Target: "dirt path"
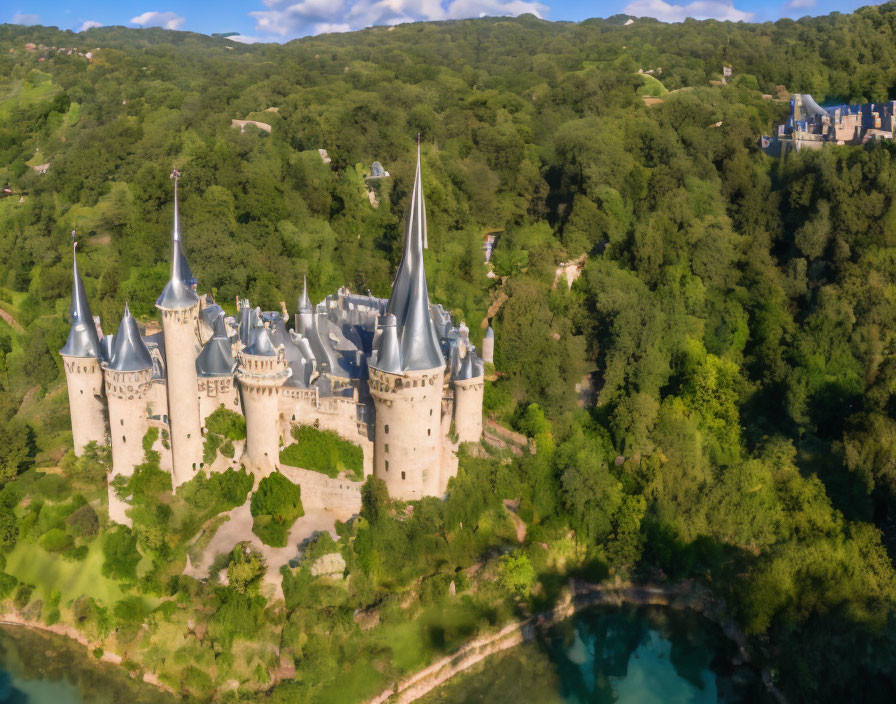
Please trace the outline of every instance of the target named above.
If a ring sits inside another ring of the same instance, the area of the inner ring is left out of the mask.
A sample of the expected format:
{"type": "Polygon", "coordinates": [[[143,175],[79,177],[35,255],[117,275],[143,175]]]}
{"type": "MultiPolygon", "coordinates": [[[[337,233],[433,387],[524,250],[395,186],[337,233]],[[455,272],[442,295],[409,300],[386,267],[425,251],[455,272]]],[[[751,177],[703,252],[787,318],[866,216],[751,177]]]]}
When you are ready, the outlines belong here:
{"type": "Polygon", "coordinates": [[[250,505],[248,501],[244,504],[228,512],[229,520],[220,526],[199,560],[195,564],[189,561],[183,574],[199,579],[206,579],[216,555],[230,552],[238,542],[248,542],[263,555],[266,563],[266,572],[263,580],[269,594],[276,598],[283,598],[281,567],[298,555],[298,545],[317,532],[328,531],[334,539],[338,539],[335,529],[335,521],[349,518],[324,509],[306,509],[305,515],[296,520],[289,533],[286,547],[278,548],[264,545],[252,531],[253,520],[250,511],[250,505]]]}
{"type": "Polygon", "coordinates": [[[22,333],[24,330],[23,326],[0,304],[0,317],[18,333],[22,333]]]}

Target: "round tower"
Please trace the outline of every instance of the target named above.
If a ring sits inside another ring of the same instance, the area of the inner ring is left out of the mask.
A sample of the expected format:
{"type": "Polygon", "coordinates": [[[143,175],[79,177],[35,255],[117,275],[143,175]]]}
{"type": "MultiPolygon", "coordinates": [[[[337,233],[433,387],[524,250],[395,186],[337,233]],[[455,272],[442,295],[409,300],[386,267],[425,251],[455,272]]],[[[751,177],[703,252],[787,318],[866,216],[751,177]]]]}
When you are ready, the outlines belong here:
{"type": "Polygon", "coordinates": [[[461,380],[457,378],[454,382],[454,424],[458,442],[480,442],[483,430],[483,421],[482,412],[484,392],[484,379],[481,375],[477,377],[461,380]]]}
{"type": "Polygon", "coordinates": [[[244,459],[249,468],[266,475],[278,468],[280,440],[279,405],[280,388],[292,373],[288,366],[283,347],[274,347],[267,329],[258,325],[252,331],[250,343],[238,353],[239,361],[238,375],[246,424],[247,439],[244,459]]]}
{"type": "Polygon", "coordinates": [[[385,481],[390,497],[407,500],[443,494],[441,460],[442,454],[441,413],[445,372],[445,359],[431,314],[422,253],[427,241],[427,228],[421,177],[420,145],[418,140],[417,168],[409,205],[402,258],[397,271],[385,316],[379,318],[380,329],[369,365],[369,389],[375,405],[374,474],[385,481]]]}
{"type": "Polygon", "coordinates": [[[193,289],[194,281],[182,250],[179,230],[177,188],[179,174],[176,170],[171,174],[174,181],[174,222],[172,240],[171,277],[155,305],[161,312],[165,351],[169,427],[172,456],[172,481],[174,489],[193,478],[200,465],[203,452],[196,361],[199,351],[199,316],[200,300],[193,289]]]}
{"type": "Polygon", "coordinates": [[[487,363],[494,363],[494,332],[491,326],[489,325],[483,338],[482,345],[482,360],[487,363]]]}
{"type": "Polygon", "coordinates": [[[374,474],[386,483],[390,497],[405,500],[413,500],[441,494],[441,406],[444,378],[444,367],[439,367],[427,370],[392,373],[371,367],[369,385],[375,405],[374,474]]]}
{"type": "Polygon", "coordinates": [[[73,286],[69,314],[71,326],[66,344],[60,351],[63,360],[68,390],[74,450],[76,456],[81,456],[86,445],[92,442],[102,445],[106,443],[107,432],[106,419],[106,407],[103,391],[103,376],[100,366],[102,348],[77,265],[77,243],[73,233],[73,286]]]}
{"type": "Polygon", "coordinates": [[[143,439],[148,429],[148,418],[146,409],[152,373],[152,358],[140,335],[136,322],[126,306],[124,316],[114,338],[108,361],[103,363],[106,396],[108,400],[110,430],[112,453],[112,471],[108,481],[110,519],[118,523],[131,524],[125,514],[128,504],[117,497],[112,484],[116,476],[131,477],[136,466],[144,461],[143,439]]]}

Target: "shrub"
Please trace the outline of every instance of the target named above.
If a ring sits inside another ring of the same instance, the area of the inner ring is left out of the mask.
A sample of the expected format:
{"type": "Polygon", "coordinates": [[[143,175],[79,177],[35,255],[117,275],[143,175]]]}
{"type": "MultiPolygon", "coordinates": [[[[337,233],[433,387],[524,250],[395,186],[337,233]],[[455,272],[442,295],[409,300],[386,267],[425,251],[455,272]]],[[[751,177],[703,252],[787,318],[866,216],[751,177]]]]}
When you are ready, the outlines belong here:
{"type": "Polygon", "coordinates": [[[265,563],[260,553],[252,548],[246,543],[240,543],[235,546],[231,554],[231,559],[227,569],[227,573],[229,586],[241,593],[247,593],[261,578],[265,571],[265,563]]]}
{"type": "Polygon", "coordinates": [[[194,508],[200,511],[215,514],[230,510],[245,503],[247,495],[252,488],[254,481],[253,477],[244,470],[237,471],[229,467],[226,471],[212,473],[207,478],[202,472],[178,489],[178,495],[194,508]]]}
{"type": "Polygon", "coordinates": [[[142,557],[137,550],[137,540],[131,529],[125,526],[119,525],[111,532],[106,535],[103,543],[104,563],[102,569],[103,575],[114,579],[125,580],[136,580],[136,567],[142,557]]]}
{"type": "Polygon", "coordinates": [[[14,603],[17,608],[22,609],[27,605],[31,598],[34,589],[34,585],[20,583],[15,593],[14,599],[14,603]]]}
{"type": "Polygon", "coordinates": [[[206,466],[213,464],[217,457],[218,449],[222,442],[222,438],[218,434],[209,433],[206,437],[203,448],[203,461],[206,466]]]}
{"type": "Polygon", "coordinates": [[[235,449],[233,443],[230,439],[226,439],[220,449],[221,454],[226,457],[232,459],[235,455],[235,449]]]}
{"type": "Polygon", "coordinates": [[[296,442],[283,449],[280,454],[280,461],[284,464],[320,472],[335,478],[341,471],[348,471],[354,481],[363,480],[363,451],[360,446],[343,439],[337,433],[327,430],[320,430],[311,426],[293,426],[292,435],[296,442]]]}
{"type": "Polygon", "coordinates": [[[62,552],[72,545],[72,539],[70,535],[60,528],[53,528],[45,533],[39,540],[39,544],[46,550],[50,552],[62,552]]]}
{"type": "Polygon", "coordinates": [[[52,501],[59,501],[66,497],[71,489],[71,482],[68,478],[58,474],[46,474],[35,482],[35,487],[41,496],[52,501]]]}
{"type": "Polygon", "coordinates": [[[92,538],[97,534],[99,527],[99,521],[97,513],[88,503],[75,510],[65,521],[71,534],[80,538],[92,538]]]}
{"type": "Polygon", "coordinates": [[[499,580],[502,587],[515,594],[522,596],[527,595],[536,577],[535,571],[528,557],[521,553],[503,555],[500,561],[500,575],[499,580]]]}
{"type": "Polygon", "coordinates": [[[0,572],[0,599],[4,599],[8,597],[12,594],[18,583],[18,580],[12,575],[0,572]]]}
{"type": "Polygon", "coordinates": [[[159,436],[159,428],[152,427],[147,430],[142,442],[143,448],[145,453],[152,451],[152,448],[159,436]]]}
{"type": "Polygon", "coordinates": [[[285,547],[288,531],[297,518],[304,515],[301,499],[300,488],[291,482],[278,471],[262,479],[256,492],[252,495],[250,508],[253,518],[253,531],[265,544],[275,547],[285,547]]]}
{"type": "Polygon", "coordinates": [[[80,545],[82,546],[71,547],[62,554],[64,558],[71,561],[78,562],[85,560],[90,549],[85,545],[80,545]]]}
{"type": "Polygon", "coordinates": [[[242,440],[246,438],[246,426],[245,419],[240,415],[227,409],[222,405],[207,417],[206,422],[206,427],[209,432],[222,436],[233,441],[242,440]]]}

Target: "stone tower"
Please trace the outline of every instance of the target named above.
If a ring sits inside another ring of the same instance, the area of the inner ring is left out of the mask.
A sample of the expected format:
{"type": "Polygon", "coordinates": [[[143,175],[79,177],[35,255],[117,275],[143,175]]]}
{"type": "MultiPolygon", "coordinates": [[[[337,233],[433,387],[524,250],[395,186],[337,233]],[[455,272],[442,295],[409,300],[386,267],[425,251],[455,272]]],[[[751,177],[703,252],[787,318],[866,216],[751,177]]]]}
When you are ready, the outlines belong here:
{"type": "Polygon", "coordinates": [[[104,446],[106,439],[106,410],[103,392],[103,374],[100,366],[101,344],[77,265],[77,243],[73,234],[73,286],[69,314],[71,326],[66,344],[60,351],[64,364],[69,398],[74,450],[76,456],[82,455],[85,446],[92,441],[104,446]]]}
{"type": "Polygon", "coordinates": [[[148,429],[147,405],[153,364],[150,353],[142,339],[136,322],[126,305],[124,316],[114,337],[108,361],[103,364],[106,394],[108,401],[113,468],[109,480],[109,507],[110,519],[118,523],[130,524],[130,520],[124,515],[128,505],[117,497],[112,486],[113,480],[120,475],[127,477],[132,475],[135,467],[144,461],[143,439],[148,429]]]}
{"type": "Polygon", "coordinates": [[[174,489],[192,478],[200,465],[202,457],[202,443],[198,382],[195,362],[199,352],[198,320],[200,301],[193,288],[194,281],[182,250],[179,228],[177,186],[179,174],[176,170],[171,174],[174,181],[174,219],[172,235],[171,277],[155,305],[161,312],[166,361],[168,412],[172,458],[172,483],[174,489]]]}
{"type": "Polygon", "coordinates": [[[494,332],[491,326],[489,325],[483,338],[482,345],[482,360],[487,363],[494,363],[494,332]]]}
{"type": "Polygon", "coordinates": [[[244,460],[250,468],[266,476],[279,466],[279,404],[280,388],[292,373],[288,366],[283,347],[274,347],[269,331],[258,320],[253,324],[249,337],[249,344],[240,350],[238,374],[246,423],[247,439],[244,460]]]}
{"type": "Polygon", "coordinates": [[[482,409],[484,393],[484,372],[482,362],[476,355],[466,333],[459,342],[452,358],[452,377],[454,392],[454,427],[458,442],[479,442],[483,432],[482,409]]]}
{"type": "Polygon", "coordinates": [[[441,474],[441,414],[445,368],[445,361],[431,316],[422,250],[427,246],[426,218],[421,179],[420,147],[418,142],[417,166],[405,233],[404,248],[385,315],[380,318],[380,330],[369,366],[371,395],[375,403],[374,474],[385,481],[391,498],[410,500],[444,493],[441,474]]]}

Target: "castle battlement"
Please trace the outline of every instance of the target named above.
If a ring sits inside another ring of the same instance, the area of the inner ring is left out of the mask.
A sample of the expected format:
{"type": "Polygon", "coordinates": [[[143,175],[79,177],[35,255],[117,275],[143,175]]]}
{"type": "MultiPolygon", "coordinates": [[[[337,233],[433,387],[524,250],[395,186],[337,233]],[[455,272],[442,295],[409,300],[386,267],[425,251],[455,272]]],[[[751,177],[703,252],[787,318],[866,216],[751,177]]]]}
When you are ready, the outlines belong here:
{"type": "MultiPolygon", "coordinates": [[[[392,496],[405,500],[442,495],[457,466],[457,441],[478,441],[482,431],[483,364],[470,341],[465,324],[456,325],[443,306],[430,304],[422,259],[427,237],[419,147],[418,161],[406,224],[404,250],[389,299],[355,294],[344,287],[313,305],[304,286],[290,330],[287,310],[263,311],[238,298],[236,316],[231,317],[206,294],[201,296],[181,246],[177,195],[178,173],[174,171],[174,214],[170,278],[156,303],[162,326],[142,335],[127,308],[116,334],[103,336],[91,314],[75,257],[69,338],[61,353],[66,371],[76,455],[91,441],[112,444],[113,476],[129,476],[143,460],[142,439],[150,426],[169,433],[170,442],[157,441],[153,449],[160,453],[162,467],[171,469],[173,489],[207,468],[202,460],[207,418],[221,406],[245,417],[247,437],[235,459],[211,463],[217,468],[238,462],[260,476],[280,470],[303,487],[303,501],[323,507],[360,509],[360,483],[344,477],[333,479],[308,469],[280,466],[280,448],[293,442],[292,427],[306,425],[334,432],[363,449],[364,475],[375,474],[384,480],[392,496]]],[[[125,524],[127,506],[110,491],[110,516],[125,524]]]]}

